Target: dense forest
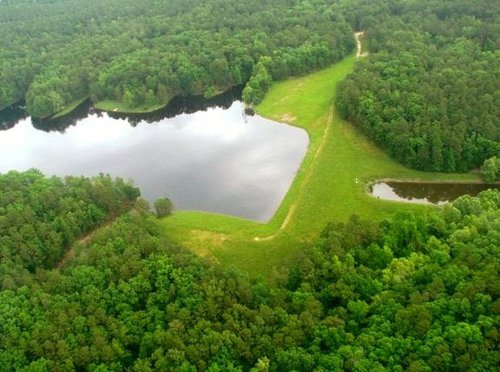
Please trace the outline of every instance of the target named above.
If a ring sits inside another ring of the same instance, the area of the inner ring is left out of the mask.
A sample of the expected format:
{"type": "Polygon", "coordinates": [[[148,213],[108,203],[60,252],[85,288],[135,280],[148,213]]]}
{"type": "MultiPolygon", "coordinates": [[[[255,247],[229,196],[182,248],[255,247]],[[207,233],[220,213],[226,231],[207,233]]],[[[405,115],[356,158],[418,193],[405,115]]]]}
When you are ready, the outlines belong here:
{"type": "Polygon", "coordinates": [[[4,0],[0,5],[0,32],[2,39],[0,46],[0,110],[26,97],[27,109],[33,117],[46,117],[89,95],[94,102],[108,100],[121,102],[131,109],[140,106],[155,107],[167,103],[174,95],[203,95],[210,97],[234,86],[244,84],[252,77],[253,82],[246,94],[249,101],[258,102],[271,79],[300,74],[336,61],[354,49],[354,41],[349,24],[333,11],[331,5],[324,1],[278,0],[271,1],[249,0],[244,2],[233,0],[174,0],[164,1],[106,0],[97,2],[89,0],[4,0]]]}
{"type": "MultiPolygon", "coordinates": [[[[500,191],[485,191],[476,198],[464,196],[442,209],[419,214],[401,214],[380,223],[364,221],[354,216],[345,224],[328,225],[314,244],[303,248],[303,256],[280,285],[271,287],[260,280],[250,280],[242,273],[210,264],[172,244],[143,202],[85,240],[72,244],[75,254],[61,267],[55,267],[51,252],[37,251],[44,265],[25,271],[22,263],[12,268],[22,273],[13,281],[13,273],[3,274],[3,289],[0,293],[0,363],[3,371],[26,370],[112,370],[239,371],[342,370],[353,371],[412,370],[493,370],[499,359],[500,288],[498,281],[500,236],[500,191]]],[[[2,222],[8,210],[20,221],[29,220],[34,225],[43,224],[49,215],[55,220],[67,215],[65,204],[77,218],[72,220],[74,236],[84,231],[90,222],[88,204],[72,205],[73,195],[93,195],[96,207],[113,196],[118,201],[111,210],[136,193],[135,189],[107,178],[75,179],[42,178],[38,172],[31,172],[0,175],[0,181],[21,190],[2,196],[2,222]],[[52,189],[68,194],[58,203],[47,202],[43,213],[28,210],[27,199],[34,198],[40,202],[48,198],[52,189]],[[91,187],[105,183],[98,193],[91,187]]],[[[28,243],[48,240],[43,229],[13,228],[2,232],[3,242],[23,240],[28,243]]],[[[2,250],[2,256],[23,263],[23,254],[2,250]]]]}
{"type": "Polygon", "coordinates": [[[45,178],[37,169],[24,172],[11,171],[0,176],[0,288],[4,289],[17,287],[39,269],[53,268],[61,259],[68,248],[79,238],[131,208],[140,194],[139,189],[120,179],[113,180],[110,176],[101,175],[92,179],[68,176],[63,180],[57,177],[45,178]]]}
{"type": "Polygon", "coordinates": [[[487,158],[500,155],[500,97],[498,89],[500,85],[500,8],[488,0],[428,1],[379,1],[375,2],[355,1],[351,5],[351,24],[364,30],[370,56],[359,62],[354,71],[340,86],[337,98],[337,107],[343,116],[358,127],[392,156],[406,165],[421,170],[451,172],[468,170],[479,167],[487,158]]]}

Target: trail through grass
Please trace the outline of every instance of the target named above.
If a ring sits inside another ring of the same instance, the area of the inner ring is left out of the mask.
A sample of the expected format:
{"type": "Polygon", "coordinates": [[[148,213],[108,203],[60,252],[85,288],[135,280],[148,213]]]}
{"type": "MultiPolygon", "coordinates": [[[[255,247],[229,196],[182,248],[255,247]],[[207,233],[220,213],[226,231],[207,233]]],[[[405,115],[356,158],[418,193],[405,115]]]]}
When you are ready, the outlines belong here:
{"type": "Polygon", "coordinates": [[[368,183],[380,178],[436,180],[472,180],[475,176],[469,174],[461,175],[427,173],[410,170],[395,162],[347,123],[340,118],[333,106],[336,84],[352,71],[356,59],[352,56],[328,68],[306,76],[274,83],[266,98],[257,108],[258,113],[268,118],[304,128],[309,134],[310,144],[300,169],[291,187],[274,217],[266,225],[238,218],[201,212],[177,212],[161,221],[165,229],[173,239],[196,253],[228,266],[232,266],[248,272],[252,276],[260,275],[271,281],[282,273],[291,262],[300,257],[300,248],[314,239],[328,222],[344,222],[354,213],[364,218],[381,220],[398,211],[428,208],[433,207],[378,200],[368,195],[368,183]]]}

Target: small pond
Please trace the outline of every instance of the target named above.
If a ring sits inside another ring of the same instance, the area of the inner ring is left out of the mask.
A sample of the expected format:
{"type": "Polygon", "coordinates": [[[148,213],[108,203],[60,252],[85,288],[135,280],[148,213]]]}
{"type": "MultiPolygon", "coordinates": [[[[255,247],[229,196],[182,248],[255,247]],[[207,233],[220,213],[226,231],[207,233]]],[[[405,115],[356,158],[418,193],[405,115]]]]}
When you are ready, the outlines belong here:
{"type": "Polygon", "coordinates": [[[409,182],[380,182],[372,185],[372,196],[383,199],[398,201],[425,204],[434,204],[441,205],[454,200],[460,196],[467,194],[473,196],[489,188],[493,188],[500,189],[500,185],[471,184],[469,183],[431,183],[409,182]]]}
{"type": "Polygon", "coordinates": [[[101,173],[132,180],[141,188],[142,195],[150,201],[166,196],[172,200],[177,210],[200,210],[232,215],[264,222],[272,217],[291,184],[306,152],[309,140],[305,130],[265,119],[257,115],[247,116],[236,92],[231,92],[211,101],[179,98],[161,112],[145,115],[124,115],[94,111],[87,102],[69,117],[50,122],[31,121],[20,109],[0,113],[0,172],[37,168],[48,175],[77,175],[92,176],[101,173]]]}

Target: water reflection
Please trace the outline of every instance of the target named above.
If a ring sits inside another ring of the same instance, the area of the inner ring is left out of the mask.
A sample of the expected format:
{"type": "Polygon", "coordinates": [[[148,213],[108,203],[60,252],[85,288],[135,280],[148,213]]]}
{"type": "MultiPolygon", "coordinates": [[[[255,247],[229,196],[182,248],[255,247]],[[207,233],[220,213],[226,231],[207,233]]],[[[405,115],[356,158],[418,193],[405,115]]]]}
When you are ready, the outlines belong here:
{"type": "MultiPolygon", "coordinates": [[[[273,122],[258,116],[245,116],[242,102],[234,101],[228,108],[204,106],[205,110],[189,114],[183,113],[170,118],[166,115],[157,121],[152,121],[152,116],[143,120],[138,118],[133,127],[128,116],[117,118],[107,113],[94,112],[84,105],[66,121],[47,123],[41,122],[34,124],[39,130],[35,129],[29,118],[22,120],[13,128],[0,133],[0,173],[12,169],[23,170],[35,167],[50,175],[82,175],[89,176],[105,173],[133,180],[141,189],[144,196],[151,201],[162,196],[171,197],[177,209],[205,210],[264,221],[272,217],[294,178],[308,145],[308,136],[304,130],[273,122]]],[[[179,104],[182,111],[189,109],[179,104]]]]}
{"type": "MultiPolygon", "coordinates": [[[[178,96],[173,98],[165,108],[149,113],[134,114],[113,112],[104,112],[93,108],[90,100],[87,100],[70,113],[59,118],[53,119],[48,118],[44,119],[35,118],[31,118],[31,123],[36,129],[49,132],[54,131],[64,133],[66,129],[77,124],[81,120],[90,115],[95,115],[98,117],[102,117],[104,113],[113,118],[126,120],[130,125],[134,126],[142,122],[153,123],[182,114],[190,114],[216,107],[227,109],[231,106],[233,102],[241,98],[243,86],[237,86],[210,99],[206,99],[201,96],[178,96]]],[[[24,102],[20,102],[0,112],[0,130],[6,130],[13,127],[22,120],[29,117],[25,109],[24,102]]]]}
{"type": "Polygon", "coordinates": [[[441,205],[454,200],[460,196],[465,195],[469,195],[474,196],[487,189],[491,188],[500,189],[500,185],[473,184],[463,183],[428,183],[406,182],[388,182],[386,183],[377,183],[372,186],[372,195],[382,199],[424,204],[434,204],[441,205]]]}
{"type": "Polygon", "coordinates": [[[31,122],[34,128],[43,131],[47,132],[56,131],[61,133],[65,132],[67,128],[77,125],[78,122],[91,114],[94,114],[94,111],[89,100],[87,100],[79,106],[69,114],[55,119],[43,119],[31,118],[31,122]]]}
{"type": "Polygon", "coordinates": [[[210,108],[215,107],[219,107],[224,109],[228,109],[234,101],[240,99],[241,97],[243,86],[237,86],[221,94],[209,99],[206,99],[201,96],[177,96],[172,99],[166,107],[152,113],[138,114],[127,114],[115,112],[108,112],[109,116],[113,118],[127,120],[131,125],[135,125],[143,121],[150,123],[157,122],[166,118],[172,118],[181,114],[192,114],[201,111],[205,111],[210,108]]]}
{"type": "Polygon", "coordinates": [[[25,104],[23,100],[10,107],[0,111],[0,130],[7,130],[15,126],[19,122],[24,119],[28,117],[28,116],[25,110],[25,104]]]}

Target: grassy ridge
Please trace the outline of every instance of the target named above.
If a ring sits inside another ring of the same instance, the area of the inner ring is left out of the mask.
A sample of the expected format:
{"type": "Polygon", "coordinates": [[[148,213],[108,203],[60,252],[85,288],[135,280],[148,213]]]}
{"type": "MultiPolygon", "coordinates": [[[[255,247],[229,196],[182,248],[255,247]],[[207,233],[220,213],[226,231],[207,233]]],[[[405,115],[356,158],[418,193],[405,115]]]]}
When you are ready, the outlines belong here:
{"type": "Polygon", "coordinates": [[[88,99],[88,96],[75,100],[75,101],[68,105],[62,110],[48,117],[48,119],[52,120],[60,118],[71,113],[88,99]]]}
{"type": "Polygon", "coordinates": [[[261,275],[270,280],[280,273],[283,267],[297,256],[300,243],[306,242],[318,234],[328,221],[346,221],[351,214],[355,213],[365,218],[382,219],[397,211],[430,207],[378,200],[368,195],[367,189],[369,182],[383,177],[434,180],[455,180],[474,179],[473,175],[458,175],[427,173],[410,170],[395,162],[340,118],[333,108],[336,84],[351,72],[355,61],[351,56],[335,65],[307,76],[275,83],[263,102],[257,108],[258,113],[269,118],[304,128],[308,132],[310,139],[309,148],[298,174],[278,211],[267,225],[236,218],[201,212],[178,212],[163,221],[163,225],[167,232],[182,244],[200,255],[209,257],[228,266],[232,265],[248,272],[253,276],[261,275]]]}
{"type": "Polygon", "coordinates": [[[99,110],[105,111],[109,111],[123,113],[148,113],[156,111],[163,108],[168,104],[160,104],[154,105],[144,104],[136,107],[132,107],[120,101],[104,100],[94,104],[94,107],[99,110]]]}

